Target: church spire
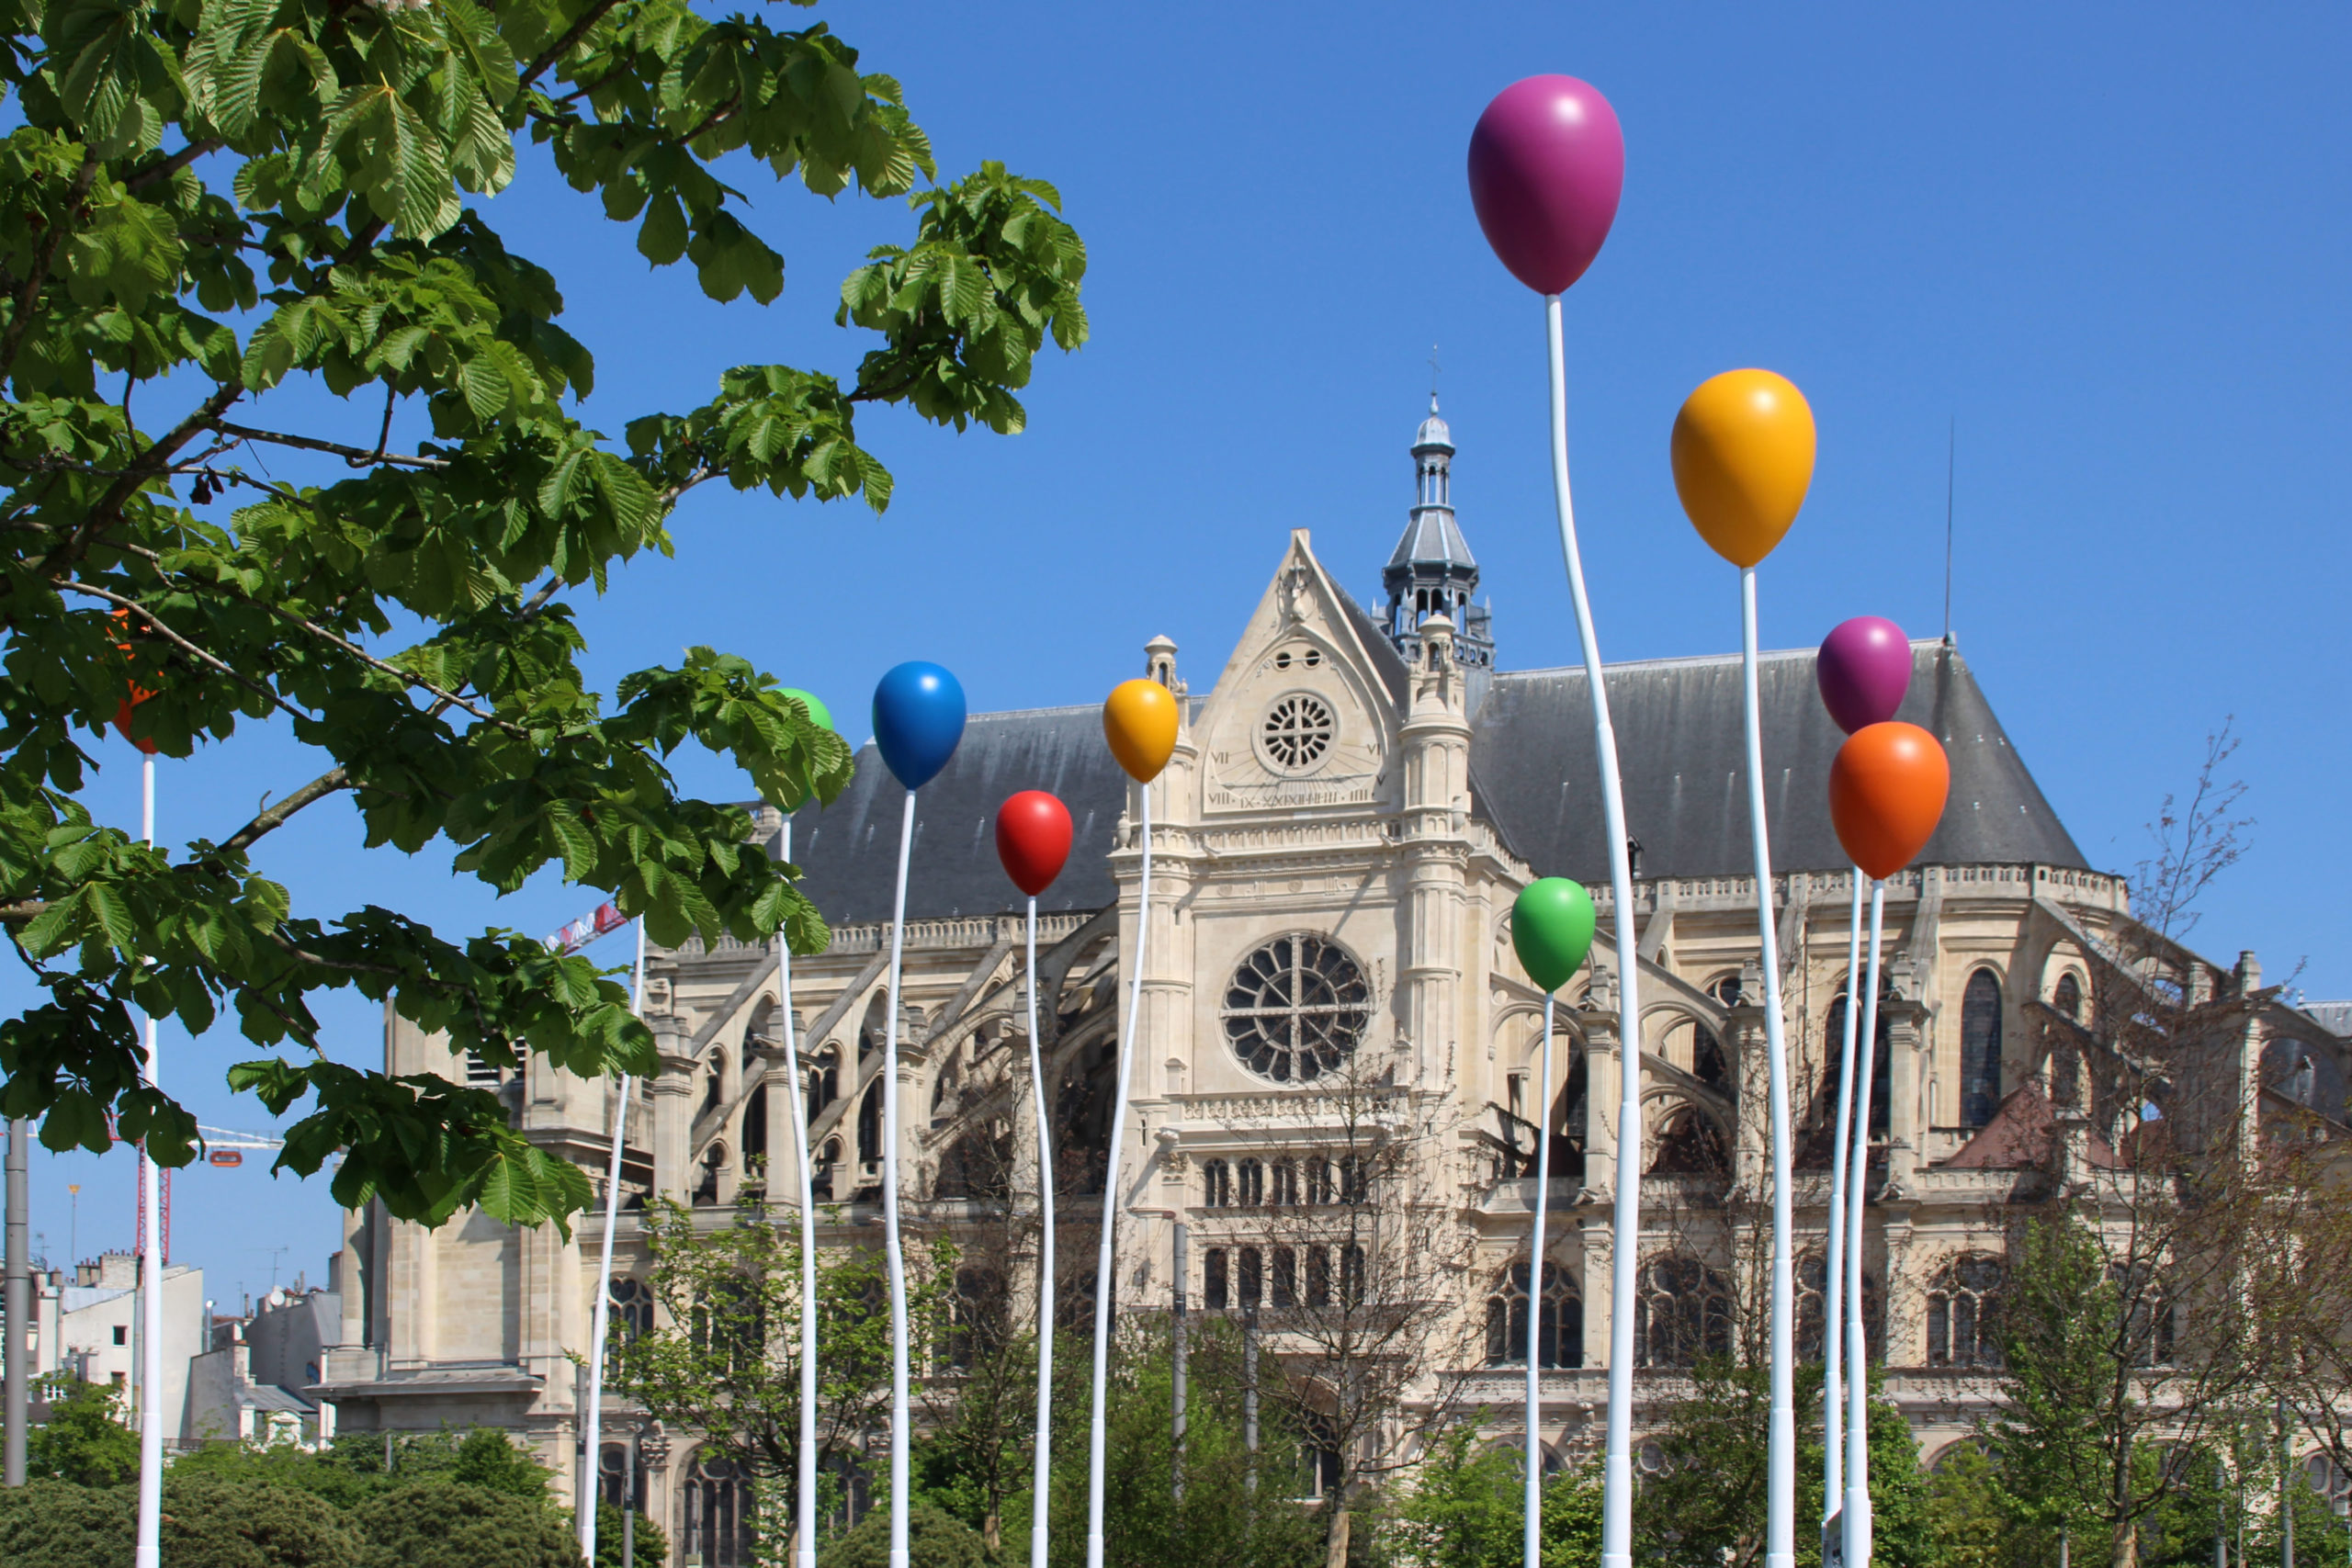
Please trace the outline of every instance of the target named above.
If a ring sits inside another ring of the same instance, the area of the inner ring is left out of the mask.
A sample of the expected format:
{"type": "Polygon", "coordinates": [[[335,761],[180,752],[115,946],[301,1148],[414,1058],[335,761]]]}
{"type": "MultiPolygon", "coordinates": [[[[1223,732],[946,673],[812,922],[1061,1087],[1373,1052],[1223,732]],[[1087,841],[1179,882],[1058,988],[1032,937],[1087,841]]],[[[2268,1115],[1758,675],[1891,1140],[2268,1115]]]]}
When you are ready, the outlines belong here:
{"type": "Polygon", "coordinates": [[[1416,466],[1416,497],[1406,529],[1382,575],[1387,597],[1386,635],[1409,665],[1418,662],[1420,622],[1434,615],[1445,615],[1454,626],[1454,657],[1464,666],[1475,669],[1491,668],[1493,656],[1489,610],[1472,603],[1480,572],[1458,525],[1451,500],[1451,464],[1455,449],[1433,389],[1429,415],[1418,429],[1410,451],[1416,466]]]}

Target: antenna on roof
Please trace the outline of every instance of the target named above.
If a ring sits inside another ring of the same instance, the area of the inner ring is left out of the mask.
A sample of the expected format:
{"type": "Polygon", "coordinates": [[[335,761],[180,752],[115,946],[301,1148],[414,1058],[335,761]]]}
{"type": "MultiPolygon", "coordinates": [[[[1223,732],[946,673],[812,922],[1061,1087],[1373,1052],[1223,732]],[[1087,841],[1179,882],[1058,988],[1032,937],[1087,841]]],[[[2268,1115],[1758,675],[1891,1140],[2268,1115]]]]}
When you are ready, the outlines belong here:
{"type": "Polygon", "coordinates": [[[1943,629],[1943,642],[1948,648],[1951,643],[1951,605],[1953,544],[1953,484],[1956,461],[1956,414],[1951,417],[1948,431],[1947,526],[1943,629]]]}

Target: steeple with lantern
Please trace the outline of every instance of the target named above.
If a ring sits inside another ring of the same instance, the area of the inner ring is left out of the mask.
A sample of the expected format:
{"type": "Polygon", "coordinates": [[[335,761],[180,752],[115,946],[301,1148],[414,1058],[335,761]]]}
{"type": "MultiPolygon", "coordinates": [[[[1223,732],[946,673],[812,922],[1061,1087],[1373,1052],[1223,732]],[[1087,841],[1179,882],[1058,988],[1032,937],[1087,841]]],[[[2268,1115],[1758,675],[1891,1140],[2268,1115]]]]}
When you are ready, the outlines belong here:
{"type": "Polygon", "coordinates": [[[1489,607],[1472,603],[1480,571],[1456,520],[1450,495],[1450,466],[1455,449],[1432,389],[1429,416],[1420,423],[1410,450],[1416,465],[1417,496],[1407,527],[1383,572],[1383,586],[1387,595],[1386,635],[1409,667],[1419,663],[1419,626],[1431,615],[1446,615],[1453,626],[1453,658],[1469,671],[1490,671],[1494,654],[1489,607]]]}

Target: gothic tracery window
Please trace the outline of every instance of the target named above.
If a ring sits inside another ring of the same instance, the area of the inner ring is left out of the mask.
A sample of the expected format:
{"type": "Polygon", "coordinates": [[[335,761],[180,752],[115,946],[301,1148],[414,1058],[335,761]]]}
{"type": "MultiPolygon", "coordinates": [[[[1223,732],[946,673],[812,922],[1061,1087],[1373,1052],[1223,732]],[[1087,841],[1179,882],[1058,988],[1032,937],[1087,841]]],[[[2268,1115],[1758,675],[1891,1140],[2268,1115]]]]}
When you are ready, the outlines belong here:
{"type": "Polygon", "coordinates": [[[698,1561],[709,1568],[750,1568],[754,1560],[755,1517],[752,1483],[733,1460],[705,1450],[696,1461],[684,1487],[683,1548],[688,1561],[698,1561]]]}
{"type": "Polygon", "coordinates": [[[1944,1266],[1930,1283],[1928,1298],[1928,1358],[1929,1366],[1962,1368],[1998,1368],[2003,1364],[1996,1339],[1998,1296],[2005,1280],[2005,1266],[1997,1257],[1972,1254],[1954,1258],[1944,1266]]]}
{"type": "Polygon", "coordinates": [[[1292,932],[1250,953],[1229,981],[1223,1010],[1226,1036],[1236,1055],[1253,1071],[1279,1082],[1309,1082],[1336,1068],[1355,1048],[1371,1016],[1371,990],[1357,962],[1336,943],[1312,934],[1292,932]]]}
{"type": "MultiPolygon", "coordinates": [[[[1891,985],[1883,975],[1871,1069],[1872,1081],[1869,1111],[1869,1133],[1874,1140],[1886,1137],[1890,1126],[1892,1022],[1888,1004],[1894,998],[1891,985]]],[[[1835,1107],[1845,1045],[1845,1021],[1850,984],[1842,983],[1825,1013],[1825,1068],[1822,1102],[1826,1107],[1835,1107]]],[[[1861,1021],[1856,1020],[1858,1037],[1861,1021]]]]}
{"type": "Polygon", "coordinates": [[[616,1275],[611,1281],[608,1298],[608,1332],[617,1341],[625,1343],[637,1340],[653,1327],[653,1299],[648,1287],[640,1280],[616,1275]]]}
{"type": "Polygon", "coordinates": [[[1656,1259],[1641,1271],[1635,1314],[1635,1366],[1646,1368],[1686,1368],[1703,1358],[1728,1355],[1731,1345],[1731,1306],[1728,1288],[1722,1275],[1695,1259],[1679,1256],[1656,1259]]]}
{"type": "Polygon", "coordinates": [[[1219,1208],[1231,1206],[1233,1201],[1229,1168],[1223,1159],[1213,1159],[1204,1162],[1204,1206],[1219,1208]]]}
{"type": "MultiPolygon", "coordinates": [[[[1537,1324],[1539,1368],[1574,1368],[1582,1366],[1583,1315],[1581,1300],[1566,1268],[1547,1261],[1543,1268],[1543,1300],[1537,1324]]],[[[1488,1366],[1524,1365],[1527,1351],[1530,1269],[1525,1261],[1514,1262],[1497,1281],[1486,1302],[1486,1361],[1488,1366]]]]}

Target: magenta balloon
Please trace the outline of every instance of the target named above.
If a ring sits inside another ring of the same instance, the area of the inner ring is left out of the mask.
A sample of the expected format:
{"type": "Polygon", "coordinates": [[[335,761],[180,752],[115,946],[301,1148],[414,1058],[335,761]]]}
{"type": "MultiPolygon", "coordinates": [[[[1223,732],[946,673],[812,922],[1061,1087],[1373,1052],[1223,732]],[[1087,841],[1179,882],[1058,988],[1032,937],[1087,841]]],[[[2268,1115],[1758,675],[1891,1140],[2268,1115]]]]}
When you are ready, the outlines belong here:
{"type": "Polygon", "coordinates": [[[1816,663],[1817,682],[1826,710],[1848,734],[1893,719],[1905,699],[1913,669],[1913,655],[1907,639],[1899,626],[1883,617],[1860,615],[1837,626],[1821,645],[1816,663]]]}
{"type": "Polygon", "coordinates": [[[1496,96],[1478,119],[1469,147],[1468,172],[1474,207],[1488,242],[1506,267],[1521,282],[1543,295],[1560,294],[1582,276],[1605,242],[1618,209],[1623,177],[1623,144],[1619,120],[1607,100],[1586,82],[1565,75],[1540,75],[1521,80],[1496,96]]]}

